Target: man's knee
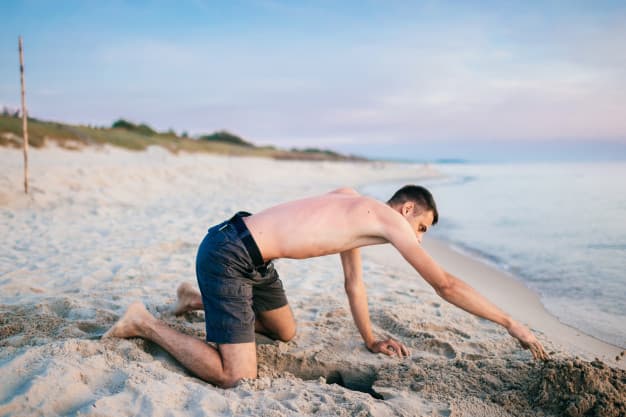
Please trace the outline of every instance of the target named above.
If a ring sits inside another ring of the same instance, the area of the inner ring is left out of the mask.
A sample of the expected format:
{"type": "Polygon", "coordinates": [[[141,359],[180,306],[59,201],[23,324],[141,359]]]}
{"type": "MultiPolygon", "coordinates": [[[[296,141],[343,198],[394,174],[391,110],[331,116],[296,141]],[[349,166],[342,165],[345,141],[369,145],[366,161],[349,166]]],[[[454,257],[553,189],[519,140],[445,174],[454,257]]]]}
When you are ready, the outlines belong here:
{"type": "Polygon", "coordinates": [[[253,373],[244,374],[238,373],[229,373],[225,372],[218,381],[215,381],[217,386],[224,389],[235,387],[240,380],[245,379],[253,379],[257,377],[256,369],[253,373]]]}
{"type": "Polygon", "coordinates": [[[294,322],[291,326],[288,326],[279,330],[279,331],[276,335],[277,339],[283,342],[288,342],[294,338],[297,332],[296,326],[294,322]]]}
{"type": "Polygon", "coordinates": [[[222,368],[213,382],[216,385],[223,388],[229,388],[233,387],[242,379],[252,379],[257,377],[256,346],[254,342],[245,342],[247,343],[225,344],[218,344],[218,349],[222,363],[222,368]]]}

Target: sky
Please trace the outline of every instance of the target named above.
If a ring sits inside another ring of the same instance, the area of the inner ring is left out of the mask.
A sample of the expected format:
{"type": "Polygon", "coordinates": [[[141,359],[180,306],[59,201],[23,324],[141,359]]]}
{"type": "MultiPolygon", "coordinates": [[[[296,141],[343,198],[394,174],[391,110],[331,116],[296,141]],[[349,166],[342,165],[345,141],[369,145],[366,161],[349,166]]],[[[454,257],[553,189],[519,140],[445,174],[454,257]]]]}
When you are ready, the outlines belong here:
{"type": "Polygon", "coordinates": [[[20,107],[17,37],[24,36],[27,94],[30,115],[45,120],[108,126],[119,117],[148,124],[159,130],[172,129],[194,135],[226,129],[260,145],[271,144],[283,147],[322,147],[362,155],[406,159],[460,158],[473,160],[514,159],[626,159],[626,1],[372,1],[184,0],[172,1],[83,1],[1,1],[0,11],[0,106],[20,107]]]}

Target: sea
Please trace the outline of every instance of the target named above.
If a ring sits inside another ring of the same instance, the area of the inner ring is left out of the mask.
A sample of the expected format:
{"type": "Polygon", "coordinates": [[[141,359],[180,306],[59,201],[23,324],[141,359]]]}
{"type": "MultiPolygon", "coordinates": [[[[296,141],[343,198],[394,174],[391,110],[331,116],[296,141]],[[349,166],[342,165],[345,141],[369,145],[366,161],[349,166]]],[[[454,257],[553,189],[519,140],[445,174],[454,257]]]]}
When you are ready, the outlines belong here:
{"type": "Polygon", "coordinates": [[[462,251],[509,272],[538,294],[546,309],[562,322],[599,339],[622,348],[626,348],[626,162],[595,162],[591,163],[543,163],[483,164],[457,163],[434,165],[443,174],[441,178],[423,181],[408,178],[404,181],[375,183],[362,188],[362,192],[386,201],[396,189],[405,184],[414,183],[427,187],[434,195],[440,216],[439,223],[428,232],[462,251]]]}

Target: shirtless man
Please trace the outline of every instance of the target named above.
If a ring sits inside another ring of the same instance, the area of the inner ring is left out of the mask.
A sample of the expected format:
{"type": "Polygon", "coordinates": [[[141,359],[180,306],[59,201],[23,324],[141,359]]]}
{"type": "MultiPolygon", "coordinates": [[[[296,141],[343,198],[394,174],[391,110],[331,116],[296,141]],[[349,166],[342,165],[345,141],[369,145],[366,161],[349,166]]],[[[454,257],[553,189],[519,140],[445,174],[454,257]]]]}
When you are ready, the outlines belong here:
{"type": "Polygon", "coordinates": [[[211,228],[199,248],[196,264],[196,270],[200,292],[189,284],[182,284],[177,291],[178,302],[174,312],[178,314],[197,309],[204,309],[208,342],[215,342],[216,347],[173,329],[150,314],[140,302],[134,303],[104,337],[141,337],[153,341],[169,352],[188,369],[202,379],[222,387],[233,387],[241,378],[255,378],[257,374],[255,331],[286,342],[295,336],[296,326],[281,283],[271,261],[280,258],[301,259],[339,253],[345,277],[345,288],[354,321],[367,347],[371,352],[402,356],[410,354],[405,345],[393,339],[379,340],[372,333],[365,287],[362,278],[360,247],[390,242],[443,299],[473,314],[501,325],[538,359],[546,359],[547,355],[541,344],[527,328],[507,315],[464,282],[441,269],[420,246],[423,234],[439,219],[436,205],[429,191],[422,187],[409,185],[397,191],[387,204],[359,194],[351,189],[340,189],[327,194],[285,203],[254,214],[240,212],[231,219],[211,228]]]}

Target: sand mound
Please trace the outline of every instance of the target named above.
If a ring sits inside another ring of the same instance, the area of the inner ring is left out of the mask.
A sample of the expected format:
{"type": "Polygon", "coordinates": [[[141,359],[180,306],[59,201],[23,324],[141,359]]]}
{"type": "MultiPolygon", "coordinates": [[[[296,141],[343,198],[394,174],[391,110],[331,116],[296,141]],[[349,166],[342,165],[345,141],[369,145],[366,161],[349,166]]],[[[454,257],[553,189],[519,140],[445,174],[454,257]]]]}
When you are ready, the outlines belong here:
{"type": "Polygon", "coordinates": [[[542,364],[513,361],[484,360],[478,361],[455,360],[448,362],[438,362],[422,361],[408,365],[392,366],[377,370],[372,389],[388,399],[398,395],[399,387],[406,387],[433,401],[449,402],[459,415],[472,415],[467,403],[484,404],[486,398],[498,408],[487,415],[528,415],[527,412],[544,412],[550,415],[585,416],[622,416],[626,414],[626,371],[608,367],[600,361],[588,362],[570,359],[550,361],[542,364]]]}
{"type": "Polygon", "coordinates": [[[531,400],[533,404],[556,413],[559,412],[571,417],[588,416],[594,416],[617,417],[626,415],[626,371],[608,367],[600,361],[587,362],[575,359],[548,362],[531,378],[533,383],[530,390],[531,400]]]}

